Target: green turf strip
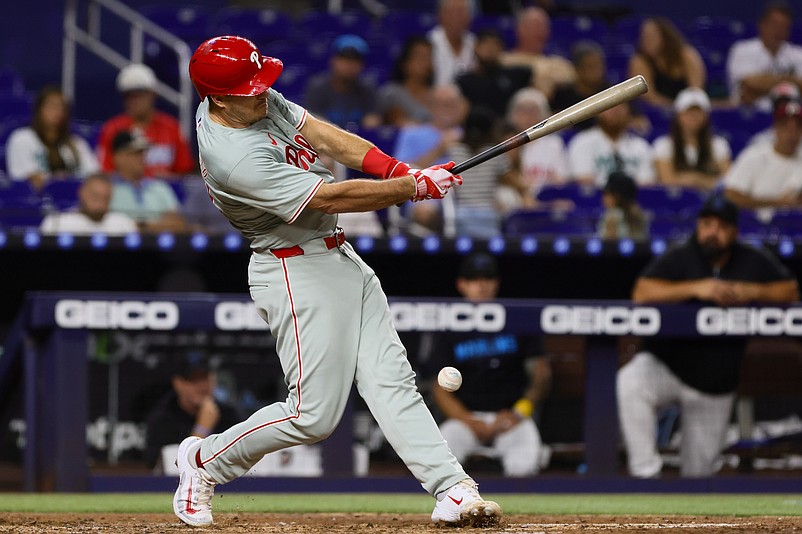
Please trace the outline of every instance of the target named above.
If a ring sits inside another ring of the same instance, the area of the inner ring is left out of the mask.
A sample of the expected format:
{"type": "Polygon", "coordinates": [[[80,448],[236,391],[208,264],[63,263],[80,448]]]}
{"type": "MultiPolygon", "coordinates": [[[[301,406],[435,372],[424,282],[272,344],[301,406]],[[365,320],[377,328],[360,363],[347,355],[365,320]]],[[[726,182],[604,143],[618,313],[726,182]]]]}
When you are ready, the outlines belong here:
{"type": "MultiPolygon", "coordinates": [[[[506,514],[536,514],[559,515],[569,514],[642,515],[658,514],[685,515],[769,516],[802,516],[802,494],[727,495],[711,494],[584,494],[562,495],[527,494],[484,495],[498,501],[506,514]]],[[[426,514],[431,512],[433,500],[425,495],[393,494],[260,494],[220,493],[213,498],[215,512],[280,512],[417,513],[426,514]]],[[[0,512],[168,513],[172,512],[172,494],[0,494],[0,512]]]]}

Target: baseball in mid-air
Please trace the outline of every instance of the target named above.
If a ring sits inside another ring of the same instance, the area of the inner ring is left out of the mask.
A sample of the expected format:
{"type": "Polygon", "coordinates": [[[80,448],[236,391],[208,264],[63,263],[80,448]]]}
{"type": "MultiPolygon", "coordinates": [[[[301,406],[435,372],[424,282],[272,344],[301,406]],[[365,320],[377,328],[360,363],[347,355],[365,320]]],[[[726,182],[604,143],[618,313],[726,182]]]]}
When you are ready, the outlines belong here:
{"type": "Polygon", "coordinates": [[[448,366],[441,369],[438,375],[438,384],[445,390],[451,392],[458,390],[462,383],[462,376],[459,370],[450,366],[448,366]]]}

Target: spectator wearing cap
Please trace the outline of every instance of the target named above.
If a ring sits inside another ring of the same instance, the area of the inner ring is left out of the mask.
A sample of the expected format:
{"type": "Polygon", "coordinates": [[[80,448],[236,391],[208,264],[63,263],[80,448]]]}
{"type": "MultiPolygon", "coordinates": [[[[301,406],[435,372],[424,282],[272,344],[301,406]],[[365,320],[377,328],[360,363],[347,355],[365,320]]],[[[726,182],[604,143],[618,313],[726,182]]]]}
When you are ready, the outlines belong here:
{"type": "MultiPolygon", "coordinates": [[[[798,87],[794,84],[790,82],[782,82],[778,84],[769,92],[769,96],[773,111],[786,102],[790,100],[799,100],[802,96],[798,87]]],[[[775,133],[773,127],[769,127],[753,135],[749,140],[749,144],[765,143],[774,144],[775,140],[775,133]]],[[[797,149],[798,155],[802,158],[802,142],[797,149]]]]}
{"type": "Polygon", "coordinates": [[[796,209],[802,208],[802,157],[800,157],[799,146],[802,139],[802,101],[793,98],[778,104],[774,112],[773,128],[776,141],[772,143],[753,144],[744,149],[736,159],[724,180],[726,195],[741,208],[755,209],[762,220],[769,221],[775,208],[796,209]]]}
{"type": "Polygon", "coordinates": [[[642,239],[648,237],[649,222],[646,215],[637,202],[638,187],[634,179],[621,171],[610,174],[602,191],[602,202],[604,210],[598,222],[597,233],[602,239],[619,239],[623,238],[642,239]]]}
{"type": "MultiPolygon", "coordinates": [[[[641,478],[659,477],[663,464],[656,441],[658,412],[672,404],[679,404],[681,433],[680,456],[680,474],[685,477],[703,477],[713,475],[721,466],[720,456],[731,415],[746,339],[737,337],[705,338],[645,338],[640,352],[618,370],[616,385],[619,415],[630,475],[641,478]]],[[[641,273],[634,286],[631,299],[637,304],[695,302],[720,307],[741,306],[751,303],[791,303],[799,298],[797,282],[787,268],[768,252],[738,241],[738,207],[722,195],[717,194],[707,199],[698,214],[695,234],[685,242],[671,248],[651,262],[641,273]]]]}
{"type": "Polygon", "coordinates": [[[758,37],[735,42],[730,49],[726,66],[731,99],[733,103],[753,106],[765,111],[771,111],[771,102],[767,96],[773,87],[782,82],[789,82],[802,87],[802,46],[789,42],[793,18],[793,12],[788,2],[775,0],[766,3],[758,22],[758,37]]]}
{"type": "Polygon", "coordinates": [[[144,458],[149,466],[158,468],[163,448],[179,444],[185,438],[191,435],[203,438],[213,433],[219,433],[243,420],[234,408],[214,398],[216,377],[205,352],[192,350],[176,357],[170,379],[171,389],[162,396],[146,418],[146,442],[144,458]]]}
{"type": "Polygon", "coordinates": [[[427,35],[433,47],[434,82],[436,86],[451,84],[455,82],[458,75],[472,69],[475,63],[475,52],[476,36],[470,30],[474,14],[472,0],[438,0],[438,23],[427,35]]]}
{"type": "Polygon", "coordinates": [[[97,152],[103,171],[111,172],[114,167],[113,139],[120,131],[133,131],[147,138],[149,146],[146,156],[146,175],[169,179],[174,177],[193,173],[196,169],[195,157],[180,130],[180,126],[176,118],[156,108],[156,87],[158,82],[152,69],[143,64],[130,64],[119,72],[116,82],[117,90],[122,94],[124,112],[111,118],[104,123],[99,134],[97,152]]]}
{"type": "Polygon", "coordinates": [[[713,189],[721,176],[725,174],[729,168],[732,156],[729,144],[725,138],[713,134],[710,118],[711,102],[705,91],[699,88],[686,88],[679,93],[673,103],[674,112],[671,123],[669,134],[658,137],[653,143],[653,151],[658,181],[663,185],[685,187],[708,192],[713,189]]]}
{"type": "MultiPolygon", "coordinates": [[[[543,354],[539,339],[504,331],[496,333],[479,332],[437,335],[430,361],[432,377],[444,366],[455,366],[463,376],[462,386],[452,394],[435,385],[433,392],[434,401],[445,418],[439,427],[454,455],[462,464],[475,455],[488,455],[498,459],[506,476],[519,477],[534,475],[546,465],[548,454],[534,420],[551,387],[552,372],[549,358],[543,354]]],[[[456,284],[457,291],[467,302],[478,303],[497,298],[501,278],[496,260],[487,254],[477,253],[465,258],[459,268],[456,284]]]]}
{"type": "Polygon", "coordinates": [[[76,235],[91,235],[99,233],[109,235],[123,235],[139,232],[136,222],[126,214],[110,212],[110,204],[113,186],[110,180],[104,174],[94,174],[87,177],[81,184],[78,190],[78,207],[74,210],[48,214],[41,223],[40,230],[42,234],[50,235],[64,233],[76,235]]]}
{"type": "Polygon", "coordinates": [[[180,203],[172,187],[164,180],[147,176],[146,171],[145,154],[149,146],[145,138],[133,132],[121,131],[113,138],[111,146],[113,157],[114,170],[112,177],[114,185],[110,208],[112,212],[123,213],[133,218],[137,223],[141,231],[149,233],[156,233],[165,231],[182,232],[188,227],[180,211],[180,203]]]}
{"type": "Polygon", "coordinates": [[[347,34],[338,36],[332,43],[329,71],[315,76],[308,82],[305,92],[305,101],[307,109],[314,114],[344,128],[364,127],[369,128],[377,126],[382,122],[378,109],[377,88],[363,76],[366,55],[370,52],[367,42],[357,35],[347,34]]]}
{"type": "Polygon", "coordinates": [[[472,69],[457,76],[456,81],[462,92],[472,107],[483,106],[493,111],[499,118],[503,118],[506,112],[509,101],[518,90],[530,86],[532,75],[531,67],[525,66],[502,66],[500,59],[505,47],[503,39],[497,30],[491,28],[478,31],[475,48],[476,63],[472,69]]]}
{"type": "Polygon", "coordinates": [[[55,86],[45,86],[37,92],[30,125],[13,130],[6,143],[6,159],[7,173],[12,180],[19,181],[27,180],[33,189],[40,190],[48,181],[69,178],[83,178],[99,170],[98,163],[88,141],[70,132],[70,106],[61,89],[55,86]]]}

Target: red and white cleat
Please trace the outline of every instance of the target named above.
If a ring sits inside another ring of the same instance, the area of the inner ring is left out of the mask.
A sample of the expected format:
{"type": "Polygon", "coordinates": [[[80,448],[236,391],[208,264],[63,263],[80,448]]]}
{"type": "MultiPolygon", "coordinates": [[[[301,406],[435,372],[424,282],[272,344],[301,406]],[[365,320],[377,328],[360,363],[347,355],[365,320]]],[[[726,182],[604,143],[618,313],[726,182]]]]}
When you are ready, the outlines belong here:
{"type": "Polygon", "coordinates": [[[478,492],[478,486],[471,480],[463,480],[450,488],[443,499],[437,502],[431,517],[433,523],[446,526],[456,526],[485,527],[498,525],[502,516],[501,508],[496,502],[483,500],[478,492]]]}
{"type": "Polygon", "coordinates": [[[173,504],[174,512],[180,520],[191,526],[207,526],[213,522],[212,511],[212,501],[215,483],[203,469],[197,469],[190,464],[189,453],[194,454],[200,445],[201,438],[192,436],[183,440],[179,446],[176,463],[180,475],[178,487],[175,494],[173,504]]]}

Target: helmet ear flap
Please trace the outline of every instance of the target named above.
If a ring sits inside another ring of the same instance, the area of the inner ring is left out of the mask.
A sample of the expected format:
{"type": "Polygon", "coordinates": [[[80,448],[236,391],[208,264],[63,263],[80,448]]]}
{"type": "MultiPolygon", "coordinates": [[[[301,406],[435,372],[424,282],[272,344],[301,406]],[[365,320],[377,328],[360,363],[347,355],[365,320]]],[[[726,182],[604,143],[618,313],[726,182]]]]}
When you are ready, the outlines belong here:
{"type": "Polygon", "coordinates": [[[202,100],[210,94],[220,94],[244,96],[253,96],[263,93],[275,82],[283,68],[282,61],[271,57],[262,55],[254,43],[247,39],[237,36],[219,36],[206,41],[198,47],[189,62],[189,74],[195,88],[202,100]]]}

